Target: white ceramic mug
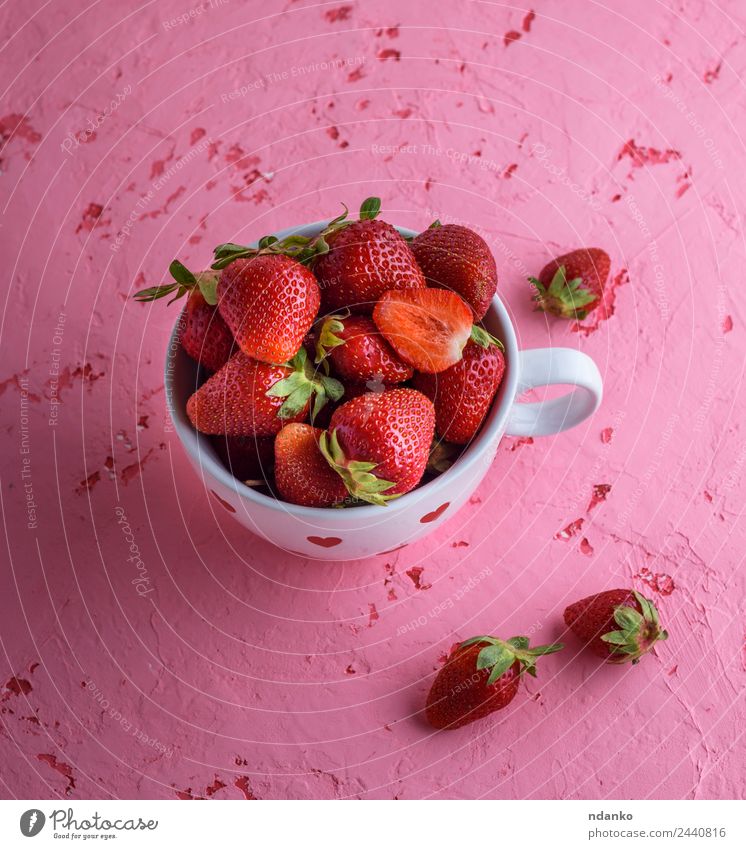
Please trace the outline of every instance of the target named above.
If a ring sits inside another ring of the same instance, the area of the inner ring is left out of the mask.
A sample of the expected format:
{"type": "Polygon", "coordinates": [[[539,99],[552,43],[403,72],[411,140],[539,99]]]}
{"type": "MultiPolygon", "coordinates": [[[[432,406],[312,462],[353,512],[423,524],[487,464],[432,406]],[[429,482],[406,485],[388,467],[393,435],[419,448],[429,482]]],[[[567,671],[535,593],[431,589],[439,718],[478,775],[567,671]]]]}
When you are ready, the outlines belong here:
{"type": "MultiPolygon", "coordinates": [[[[493,461],[501,436],[540,436],[554,434],[579,424],[596,410],[602,399],[602,378],[592,358],[574,349],[560,348],[518,350],[515,331],[503,303],[496,295],[482,323],[505,345],[506,372],[491,409],[478,435],[449,470],[422,486],[388,503],[386,507],[367,505],[346,509],[322,509],[293,505],[255,491],[232,476],[219,459],[209,439],[195,431],[186,415],[186,404],[197,383],[198,366],[178,345],[178,321],[172,335],[166,362],[165,384],[167,401],[174,426],[188,456],[210,494],[246,528],[284,550],[303,557],[330,560],[352,560],[392,552],[434,531],[441,523],[453,517],[478,487],[493,461]],[[564,383],[576,388],[556,399],[536,403],[516,403],[516,397],[530,388],[564,383]]],[[[281,238],[290,234],[315,235],[327,222],[319,222],[276,234],[281,238]]],[[[415,235],[410,231],[399,228],[404,235],[415,235]]]]}

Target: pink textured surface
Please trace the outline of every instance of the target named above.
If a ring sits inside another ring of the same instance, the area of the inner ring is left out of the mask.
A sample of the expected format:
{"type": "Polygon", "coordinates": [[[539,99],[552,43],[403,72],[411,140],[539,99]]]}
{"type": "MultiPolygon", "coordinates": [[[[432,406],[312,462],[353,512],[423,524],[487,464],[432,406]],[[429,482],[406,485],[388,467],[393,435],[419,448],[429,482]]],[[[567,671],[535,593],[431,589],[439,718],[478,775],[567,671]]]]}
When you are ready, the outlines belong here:
{"type": "Polygon", "coordinates": [[[450,3],[203,2],[29,2],[3,5],[2,236],[7,282],[2,325],[2,509],[8,544],[3,553],[0,762],[4,797],[375,797],[741,797],[745,663],[743,603],[744,324],[739,276],[746,261],[743,231],[746,13],[739,2],[573,3],[539,0],[530,8],[486,2],[450,3]],[[163,349],[177,310],[128,301],[133,289],[158,281],[174,255],[193,265],[207,264],[213,244],[323,217],[379,193],[390,221],[420,229],[434,218],[462,220],[483,232],[493,249],[522,346],[573,345],[594,356],[606,380],[604,406],[587,424],[555,438],[505,441],[477,498],[433,537],[389,556],[349,565],[299,561],[251,537],[201,488],[167,423],[162,386],[163,349]],[[601,668],[568,637],[568,651],[543,660],[539,675],[495,721],[433,735],[419,715],[433,675],[452,643],[483,631],[549,641],[562,636],[562,607],[591,590],[631,584],[654,596],[672,638],[636,669],[601,668]],[[613,257],[613,302],[580,328],[532,313],[525,281],[548,257],[578,244],[604,245],[613,257]],[[131,562],[128,526],[143,565],[131,562]]]}

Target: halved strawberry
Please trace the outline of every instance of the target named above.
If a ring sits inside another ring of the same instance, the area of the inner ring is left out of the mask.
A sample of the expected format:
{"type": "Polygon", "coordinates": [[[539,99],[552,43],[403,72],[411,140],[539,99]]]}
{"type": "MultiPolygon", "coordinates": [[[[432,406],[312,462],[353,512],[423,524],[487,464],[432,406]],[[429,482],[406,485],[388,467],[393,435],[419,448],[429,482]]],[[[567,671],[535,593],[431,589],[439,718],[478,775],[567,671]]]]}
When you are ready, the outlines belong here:
{"type": "Polygon", "coordinates": [[[320,301],[319,289],[314,275],[305,266],[291,258],[279,254],[258,256],[236,260],[222,271],[217,290],[219,309],[241,350],[255,359],[269,363],[284,363],[297,353],[318,312],[320,301]]]}
{"type": "Polygon", "coordinates": [[[471,229],[460,225],[435,222],[431,227],[417,236],[411,243],[412,250],[426,278],[428,285],[448,289],[457,293],[471,306],[475,322],[483,318],[496,291],[498,279],[494,257],[484,239],[471,229]]]}
{"type": "Polygon", "coordinates": [[[303,420],[307,416],[311,399],[315,395],[314,410],[318,411],[329,398],[338,399],[344,391],[342,385],[332,378],[316,374],[307,359],[305,350],[301,349],[289,364],[273,365],[260,362],[239,351],[188,399],[187,412],[195,428],[205,434],[226,434],[230,436],[270,436],[276,434],[286,422],[303,420]]]}
{"type": "Polygon", "coordinates": [[[432,404],[425,396],[413,389],[398,388],[378,393],[366,393],[342,404],[334,413],[327,433],[321,437],[320,448],[330,465],[341,477],[352,496],[373,504],[385,504],[388,500],[411,490],[419,483],[425,470],[434,431],[434,412],[432,404]]]}
{"type": "Polygon", "coordinates": [[[436,431],[441,438],[455,444],[467,444],[475,437],[488,411],[505,372],[505,360],[499,342],[484,331],[477,342],[472,339],[467,343],[460,361],[437,375],[420,373],[415,377],[414,386],[433,401],[436,414],[436,431]]]}
{"type": "Polygon", "coordinates": [[[358,382],[377,381],[381,383],[396,384],[411,379],[414,369],[401,361],[382,336],[372,319],[364,316],[334,315],[325,319],[319,331],[316,353],[316,363],[322,363],[327,357],[337,374],[344,379],[358,382]]]}
{"type": "Polygon", "coordinates": [[[275,480],[277,489],[282,498],[291,503],[313,507],[331,507],[344,501],[349,495],[341,478],[329,465],[319,449],[319,440],[324,431],[306,424],[294,423],[285,425],[275,438],[275,480]]]}
{"type": "Polygon", "coordinates": [[[465,346],[472,332],[472,311],[459,295],[446,290],[426,288],[400,291],[388,291],[380,298],[373,311],[374,322],[400,359],[420,372],[433,373],[442,372],[460,360],[465,346]]]}

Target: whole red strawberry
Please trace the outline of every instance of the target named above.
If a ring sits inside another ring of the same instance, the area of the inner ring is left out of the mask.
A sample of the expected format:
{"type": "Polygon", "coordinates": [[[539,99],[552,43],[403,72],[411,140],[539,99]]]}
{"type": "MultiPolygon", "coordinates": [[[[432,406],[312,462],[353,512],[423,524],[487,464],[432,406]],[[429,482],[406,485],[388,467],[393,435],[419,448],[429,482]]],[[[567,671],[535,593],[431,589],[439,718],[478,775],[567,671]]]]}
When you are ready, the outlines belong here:
{"type": "Polygon", "coordinates": [[[393,497],[406,493],[418,484],[425,470],[434,431],[434,410],[431,402],[421,392],[406,388],[398,388],[378,393],[366,393],[346,402],[334,411],[327,434],[321,437],[320,447],[329,464],[338,472],[352,496],[374,504],[384,504],[393,497]]]}
{"type": "Polygon", "coordinates": [[[297,353],[318,312],[320,301],[319,287],[312,272],[296,260],[280,254],[267,254],[235,260],[222,271],[217,290],[219,310],[241,350],[255,359],[268,363],[284,363],[297,353]]]}
{"type": "Polygon", "coordinates": [[[181,320],[180,342],[186,353],[210,371],[214,372],[220,369],[233,353],[234,341],[231,333],[216,307],[208,304],[200,290],[195,288],[189,296],[181,320]]]}
{"type": "Polygon", "coordinates": [[[505,641],[489,636],[478,636],[459,644],[451,653],[445,665],[439,672],[429,692],[426,703],[426,719],[436,729],[456,729],[488,715],[507,706],[517,694],[521,675],[525,672],[536,676],[536,658],[559,651],[564,647],[561,643],[530,648],[528,638],[520,636],[505,641]]]}
{"type": "Polygon", "coordinates": [[[301,349],[289,365],[271,365],[257,361],[239,351],[217,372],[208,379],[187,401],[187,413],[195,428],[202,433],[235,436],[270,436],[276,434],[285,423],[306,419],[311,399],[315,395],[314,408],[317,412],[329,396],[334,400],[340,398],[344,388],[334,379],[316,374],[308,362],[305,350],[301,349]]]}
{"type": "Polygon", "coordinates": [[[413,385],[433,401],[436,417],[436,431],[441,438],[449,442],[462,445],[470,442],[476,435],[488,411],[505,372],[505,360],[498,341],[482,330],[474,341],[474,335],[464,349],[462,360],[439,374],[417,374],[413,385]]]}
{"type": "Polygon", "coordinates": [[[606,252],[598,248],[577,249],[554,259],[543,268],[538,278],[528,278],[536,290],[534,297],[537,308],[563,318],[582,319],[599,305],[610,271],[610,258],[606,252]]]}
{"type": "Polygon", "coordinates": [[[634,664],[660,640],[667,639],[668,633],[660,627],[658,611],[653,603],[633,589],[614,589],[590,596],[568,606],[564,612],[564,622],[594,653],[612,663],[622,663],[630,661],[634,664]]]}
{"type": "Polygon", "coordinates": [[[179,340],[186,353],[210,371],[217,371],[228,359],[234,351],[234,341],[231,333],[217,309],[217,296],[218,274],[214,271],[193,273],[178,260],[173,260],[168,269],[174,281],[141,290],[132,297],[139,302],[155,301],[172,295],[169,304],[189,293],[189,298],[180,319],[179,340]]]}
{"type": "Polygon", "coordinates": [[[417,236],[411,243],[412,250],[429,286],[450,289],[462,297],[472,308],[474,320],[479,321],[483,318],[496,291],[498,280],[495,260],[487,244],[482,237],[469,228],[454,224],[441,225],[437,222],[428,229],[417,236]]]}
{"type": "Polygon", "coordinates": [[[377,381],[381,383],[396,384],[410,379],[414,372],[412,368],[400,360],[381,334],[372,319],[366,316],[333,315],[325,319],[320,329],[316,352],[316,362],[321,363],[327,356],[335,371],[341,378],[355,382],[377,381]]]}
{"type": "Polygon", "coordinates": [[[282,498],[290,503],[312,507],[330,507],[343,502],[349,495],[341,478],[329,465],[319,450],[319,440],[323,431],[306,424],[287,424],[278,434],[275,440],[275,479],[277,489],[282,498]]]}
{"type": "Polygon", "coordinates": [[[313,267],[321,288],[324,312],[337,312],[344,308],[360,313],[370,313],[377,300],[385,291],[426,287],[424,277],[408,244],[393,226],[383,221],[366,219],[351,224],[327,237],[329,252],[318,257],[313,267]]]}

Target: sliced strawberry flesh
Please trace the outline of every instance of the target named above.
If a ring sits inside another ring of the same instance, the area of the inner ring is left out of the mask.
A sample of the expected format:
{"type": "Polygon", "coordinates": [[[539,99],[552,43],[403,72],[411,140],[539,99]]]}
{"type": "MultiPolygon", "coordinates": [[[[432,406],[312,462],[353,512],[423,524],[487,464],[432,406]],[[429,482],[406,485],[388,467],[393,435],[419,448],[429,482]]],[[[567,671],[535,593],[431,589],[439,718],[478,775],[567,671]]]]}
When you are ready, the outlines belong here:
{"type": "Polygon", "coordinates": [[[463,350],[470,336],[473,318],[471,310],[461,298],[453,292],[437,289],[387,291],[375,306],[373,314],[374,321],[384,337],[402,360],[419,371],[427,373],[438,373],[450,367],[461,359],[463,350]]]}

